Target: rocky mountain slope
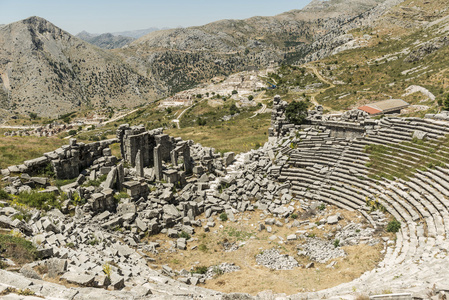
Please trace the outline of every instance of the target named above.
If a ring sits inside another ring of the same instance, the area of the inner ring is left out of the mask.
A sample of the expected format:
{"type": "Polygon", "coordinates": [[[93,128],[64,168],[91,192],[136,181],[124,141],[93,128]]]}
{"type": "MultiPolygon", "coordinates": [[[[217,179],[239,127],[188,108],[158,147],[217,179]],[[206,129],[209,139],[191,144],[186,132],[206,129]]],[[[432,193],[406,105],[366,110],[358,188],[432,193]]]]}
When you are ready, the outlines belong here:
{"type": "Polygon", "coordinates": [[[89,43],[104,49],[111,49],[120,48],[130,43],[135,40],[135,38],[119,35],[116,36],[110,33],[106,33],[98,35],[94,34],[91,34],[87,32],[83,31],[75,36],[89,43]]]}
{"type": "Polygon", "coordinates": [[[133,106],[144,103],[164,93],[164,90],[156,90],[154,81],[140,74],[113,54],[93,46],[81,40],[58,28],[49,22],[39,17],[32,17],[27,19],[4,26],[0,28],[0,108],[14,111],[24,114],[35,112],[40,115],[53,117],[88,106],[133,106]]]}
{"type": "Polygon", "coordinates": [[[255,17],[244,20],[223,20],[197,27],[164,30],[153,32],[135,41],[126,49],[117,50],[125,59],[150,77],[157,77],[166,82],[169,90],[175,92],[190,87],[199,81],[221,74],[227,74],[244,70],[253,67],[263,68],[283,62],[287,59],[298,61],[313,51],[317,51],[324,47],[336,48],[342,43],[338,42],[320,44],[320,48],[312,46],[314,41],[319,40],[333,32],[332,39],[339,37],[345,31],[338,29],[349,24],[356,28],[368,12],[375,11],[379,14],[402,0],[378,0],[362,1],[358,0],[344,1],[337,0],[325,1],[316,0],[312,2],[302,10],[294,10],[272,17],[255,17]]]}
{"type": "MultiPolygon", "coordinates": [[[[54,116],[76,110],[83,106],[134,106],[192,87],[198,83],[219,75],[227,75],[251,68],[265,68],[283,63],[291,63],[314,60],[330,55],[337,49],[352,39],[345,34],[349,30],[370,24],[403,0],[352,0],[348,1],[334,0],[327,1],[315,0],[303,9],[290,11],[273,17],[255,17],[244,20],[224,20],[197,27],[154,31],[131,43],[129,47],[105,51],[80,40],[41,18],[35,17],[0,27],[0,108],[26,114],[32,111],[44,116],[54,116]]],[[[112,46],[99,35],[96,41],[107,47],[112,46]]]]}

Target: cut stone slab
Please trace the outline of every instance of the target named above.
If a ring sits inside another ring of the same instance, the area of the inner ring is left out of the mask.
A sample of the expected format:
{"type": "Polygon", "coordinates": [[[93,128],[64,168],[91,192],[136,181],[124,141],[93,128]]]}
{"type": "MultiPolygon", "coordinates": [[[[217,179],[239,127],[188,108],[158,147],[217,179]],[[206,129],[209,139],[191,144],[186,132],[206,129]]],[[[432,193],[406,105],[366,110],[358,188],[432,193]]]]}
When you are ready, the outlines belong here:
{"type": "Polygon", "coordinates": [[[67,272],[67,268],[68,264],[66,259],[50,258],[52,259],[50,259],[46,261],[46,265],[48,269],[48,273],[50,277],[56,277],[56,276],[64,273],[67,272]]]}
{"type": "Polygon", "coordinates": [[[177,238],[178,236],[178,231],[173,229],[168,229],[167,234],[168,237],[173,238],[177,238]]]}
{"type": "Polygon", "coordinates": [[[145,232],[148,228],[146,224],[139,218],[136,218],[135,222],[137,227],[140,231],[145,232]]]}
{"type": "Polygon", "coordinates": [[[53,248],[49,247],[45,247],[47,248],[41,248],[36,250],[36,254],[38,258],[44,259],[53,256],[53,248]]]}
{"type": "Polygon", "coordinates": [[[0,215],[0,227],[3,228],[13,228],[13,222],[9,217],[2,215],[0,215]]]}
{"type": "Polygon", "coordinates": [[[91,275],[74,273],[70,272],[64,273],[61,277],[62,280],[66,280],[68,283],[72,283],[81,286],[92,286],[94,282],[95,278],[95,276],[91,275]]]}
{"type": "Polygon", "coordinates": [[[327,219],[327,224],[334,225],[332,224],[337,224],[339,220],[339,217],[336,215],[332,215],[334,216],[329,216],[327,219]]]}
{"type": "Polygon", "coordinates": [[[180,216],[180,214],[177,208],[173,205],[165,205],[163,208],[164,214],[167,214],[175,217],[176,218],[180,216]]]}
{"type": "Polygon", "coordinates": [[[287,236],[287,240],[290,241],[297,240],[297,236],[294,234],[290,235],[287,236]]]}
{"type": "Polygon", "coordinates": [[[124,288],[125,286],[125,284],[124,277],[120,276],[116,274],[112,274],[111,277],[111,283],[110,285],[114,287],[114,290],[120,290],[124,288]]]}
{"type": "Polygon", "coordinates": [[[135,251],[126,245],[115,244],[115,248],[118,252],[119,255],[124,257],[128,257],[133,254],[135,253],[135,251]]]}
{"type": "Polygon", "coordinates": [[[20,273],[24,275],[24,276],[28,278],[42,280],[42,279],[36,271],[28,264],[26,265],[25,265],[20,269],[20,273]]]}

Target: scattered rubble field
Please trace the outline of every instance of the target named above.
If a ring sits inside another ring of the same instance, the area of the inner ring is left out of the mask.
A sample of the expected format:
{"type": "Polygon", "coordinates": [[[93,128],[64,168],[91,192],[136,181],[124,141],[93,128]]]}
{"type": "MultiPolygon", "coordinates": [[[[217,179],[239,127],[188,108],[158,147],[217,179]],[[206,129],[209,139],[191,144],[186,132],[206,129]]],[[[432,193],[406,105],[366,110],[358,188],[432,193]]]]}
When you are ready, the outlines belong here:
{"type": "MultiPolygon", "coordinates": [[[[225,263],[234,264],[241,269],[227,274],[219,271],[212,278],[205,281],[204,287],[228,293],[233,292],[249,293],[254,295],[264,290],[271,290],[276,293],[291,294],[328,288],[357,278],[366,271],[373,269],[383,258],[383,245],[381,238],[393,238],[383,231],[379,234],[372,229],[360,213],[342,210],[329,205],[322,211],[318,211],[308,219],[302,220],[299,215],[297,220],[291,219],[274,218],[282,227],[265,225],[265,220],[274,219],[259,209],[252,211],[236,214],[234,222],[229,220],[221,221],[219,214],[206,219],[204,214],[198,217],[203,222],[214,222],[215,226],[209,228],[210,232],[205,232],[203,227],[199,227],[193,236],[187,242],[186,250],[176,249],[176,239],[168,239],[163,233],[146,238],[146,242],[159,244],[154,253],[147,253],[153,262],[152,268],[171,270],[170,275],[179,280],[183,277],[199,270],[225,263]],[[372,233],[367,237],[359,239],[354,245],[343,246],[335,245],[346,252],[346,256],[329,260],[325,263],[319,263],[303,255],[298,255],[298,245],[304,244],[308,240],[328,240],[334,245],[336,236],[346,227],[351,227],[351,224],[363,229],[354,229],[352,234],[347,232],[345,237],[349,239],[357,233],[366,230],[372,233]],[[276,249],[280,254],[289,255],[297,261],[299,266],[289,270],[275,270],[256,263],[256,256],[270,249],[276,249]],[[340,215],[341,219],[336,225],[320,224],[330,216],[340,215]],[[262,223],[266,228],[259,231],[262,223]],[[297,239],[290,240],[293,236],[294,234],[297,239]],[[266,230],[271,227],[271,233],[266,230]],[[293,225],[300,223],[299,227],[293,225]]],[[[295,209],[300,212],[300,203],[296,202],[295,209]]]]}

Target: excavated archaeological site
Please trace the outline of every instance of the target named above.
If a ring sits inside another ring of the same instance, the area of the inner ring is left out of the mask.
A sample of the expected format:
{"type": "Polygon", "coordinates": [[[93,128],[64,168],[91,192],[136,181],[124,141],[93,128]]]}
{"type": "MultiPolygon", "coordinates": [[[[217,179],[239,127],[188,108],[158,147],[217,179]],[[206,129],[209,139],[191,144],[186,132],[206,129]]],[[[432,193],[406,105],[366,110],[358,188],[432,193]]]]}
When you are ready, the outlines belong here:
{"type": "Polygon", "coordinates": [[[306,125],[288,124],[285,117],[286,102],[275,96],[269,138],[263,147],[244,154],[220,153],[195,143],[166,135],[160,130],[146,131],[143,126],[131,127],[125,124],[118,127],[116,139],[84,144],[71,139],[70,144],[19,165],[2,170],[4,189],[14,199],[1,201],[0,225],[4,230],[25,237],[38,247],[39,260],[20,266],[3,258],[6,268],[0,270],[0,294],[6,299],[328,299],[366,299],[370,296],[384,294],[391,299],[438,298],[448,290],[449,262],[447,255],[449,231],[449,167],[444,163],[449,151],[442,142],[449,131],[449,124],[444,115],[428,115],[425,119],[388,116],[375,119],[360,111],[349,111],[338,117],[327,117],[320,106],[309,112],[306,125]],[[16,218],[25,211],[13,200],[22,192],[54,195],[56,205],[49,204],[45,209],[26,211],[28,218],[16,218]],[[395,176],[397,169],[407,171],[415,162],[442,161],[438,164],[422,165],[408,177],[395,176]],[[43,175],[44,171],[68,183],[59,187],[43,175]],[[110,146],[119,143],[121,155],[113,156],[110,146]],[[375,159],[372,149],[381,149],[382,159],[375,159]],[[28,291],[30,296],[17,296],[16,291],[28,291]],[[437,145],[430,158],[426,148],[437,145]],[[375,170],[381,167],[385,176],[376,176],[375,170]]]}

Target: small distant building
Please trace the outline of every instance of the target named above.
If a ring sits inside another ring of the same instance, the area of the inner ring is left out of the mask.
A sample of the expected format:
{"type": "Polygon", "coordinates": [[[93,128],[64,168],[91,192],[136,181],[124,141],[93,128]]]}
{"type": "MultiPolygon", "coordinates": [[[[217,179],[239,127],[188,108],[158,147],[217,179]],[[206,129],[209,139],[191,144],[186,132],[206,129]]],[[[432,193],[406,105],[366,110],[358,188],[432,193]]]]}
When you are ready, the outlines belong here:
{"type": "Polygon", "coordinates": [[[401,99],[388,99],[390,100],[385,100],[365,105],[358,108],[358,109],[366,112],[371,115],[378,115],[392,113],[400,113],[402,109],[403,109],[409,106],[409,103],[408,103],[401,99]]]}

